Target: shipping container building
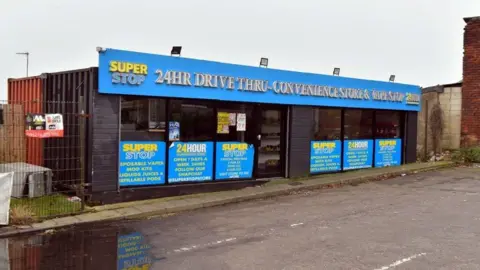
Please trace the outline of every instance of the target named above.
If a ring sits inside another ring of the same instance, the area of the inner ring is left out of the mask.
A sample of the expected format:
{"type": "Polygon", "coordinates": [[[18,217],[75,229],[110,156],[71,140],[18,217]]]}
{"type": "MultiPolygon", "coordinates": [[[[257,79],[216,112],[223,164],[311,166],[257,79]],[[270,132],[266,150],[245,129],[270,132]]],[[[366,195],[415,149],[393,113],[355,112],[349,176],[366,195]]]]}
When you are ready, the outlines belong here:
{"type": "Polygon", "coordinates": [[[91,107],[92,89],[96,88],[97,67],[77,70],[53,73],[44,73],[39,76],[26,78],[8,80],[8,104],[20,104],[23,108],[23,114],[37,114],[58,113],[63,115],[64,133],[63,138],[47,138],[43,139],[26,137],[26,145],[25,149],[26,163],[33,164],[50,168],[53,173],[53,182],[64,187],[77,185],[80,181],[82,170],[85,181],[87,176],[86,172],[88,164],[85,159],[88,155],[88,117],[91,107]],[[82,134],[80,124],[83,117],[85,126],[82,134]],[[83,154],[80,148],[83,144],[83,154]]]}

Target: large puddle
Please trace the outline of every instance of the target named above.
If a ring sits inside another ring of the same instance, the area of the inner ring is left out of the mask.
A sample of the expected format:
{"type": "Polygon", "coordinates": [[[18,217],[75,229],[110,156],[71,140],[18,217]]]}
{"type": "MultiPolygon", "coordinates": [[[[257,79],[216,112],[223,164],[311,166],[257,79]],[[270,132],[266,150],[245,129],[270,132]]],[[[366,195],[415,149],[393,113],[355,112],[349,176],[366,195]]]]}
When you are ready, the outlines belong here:
{"type": "Polygon", "coordinates": [[[52,233],[6,239],[0,239],[0,269],[5,270],[68,269],[80,269],[84,270],[91,269],[119,269],[138,270],[152,269],[152,265],[155,260],[149,252],[151,248],[142,233],[129,230],[121,225],[110,226],[87,228],[80,228],[52,233]]]}

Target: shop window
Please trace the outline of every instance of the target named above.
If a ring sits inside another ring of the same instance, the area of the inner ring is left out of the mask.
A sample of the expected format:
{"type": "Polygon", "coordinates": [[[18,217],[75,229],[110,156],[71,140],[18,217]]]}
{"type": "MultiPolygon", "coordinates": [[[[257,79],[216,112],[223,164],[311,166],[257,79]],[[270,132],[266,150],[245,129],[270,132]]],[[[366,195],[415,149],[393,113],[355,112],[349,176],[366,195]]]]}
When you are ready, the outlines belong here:
{"type": "Polygon", "coordinates": [[[171,141],[179,140],[180,141],[212,141],[213,139],[217,121],[215,116],[213,107],[210,103],[184,100],[173,100],[170,102],[171,112],[170,125],[175,126],[179,136],[173,136],[168,139],[171,141]]]}
{"type": "Polygon", "coordinates": [[[122,97],[121,104],[121,141],[144,140],[152,140],[161,141],[165,140],[166,128],[166,101],[163,99],[152,99],[136,97],[122,97]]]}
{"type": "Polygon", "coordinates": [[[341,139],[341,109],[327,109],[313,108],[313,115],[314,119],[313,124],[313,139],[317,141],[324,140],[337,140],[341,139]]]}
{"type": "Polygon", "coordinates": [[[371,139],[373,136],[373,110],[366,110],[346,109],[344,117],[344,140],[361,139],[371,139]]]}
{"type": "Polygon", "coordinates": [[[378,138],[401,138],[400,112],[394,111],[376,111],[376,131],[375,136],[378,138]]]}

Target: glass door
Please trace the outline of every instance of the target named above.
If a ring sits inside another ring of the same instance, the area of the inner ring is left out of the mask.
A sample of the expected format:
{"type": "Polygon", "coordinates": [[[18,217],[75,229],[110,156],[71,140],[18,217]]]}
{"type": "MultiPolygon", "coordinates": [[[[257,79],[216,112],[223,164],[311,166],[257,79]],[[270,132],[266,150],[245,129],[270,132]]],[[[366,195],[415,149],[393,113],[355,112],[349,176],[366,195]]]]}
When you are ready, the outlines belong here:
{"type": "Polygon", "coordinates": [[[278,109],[274,109],[260,108],[258,115],[257,121],[259,125],[257,139],[257,166],[256,174],[257,178],[279,177],[284,175],[284,162],[285,150],[284,143],[285,137],[284,118],[284,110],[278,109]]]}

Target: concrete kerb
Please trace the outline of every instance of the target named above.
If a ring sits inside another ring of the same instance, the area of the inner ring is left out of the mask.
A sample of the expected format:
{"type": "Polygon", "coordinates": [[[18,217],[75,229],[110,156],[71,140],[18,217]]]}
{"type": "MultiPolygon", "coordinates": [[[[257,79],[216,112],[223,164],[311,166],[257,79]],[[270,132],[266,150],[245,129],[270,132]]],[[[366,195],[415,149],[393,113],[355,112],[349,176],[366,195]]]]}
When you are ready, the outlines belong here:
{"type": "Polygon", "coordinates": [[[195,210],[203,208],[212,207],[254,200],[263,199],[287,195],[297,192],[349,185],[356,185],[373,181],[377,181],[399,176],[405,174],[417,173],[454,167],[454,163],[446,162],[430,165],[423,167],[394,170],[386,172],[378,172],[359,176],[354,174],[348,175],[340,175],[334,179],[322,178],[308,178],[294,181],[301,184],[292,186],[287,183],[267,187],[253,188],[238,191],[222,192],[218,197],[210,197],[206,196],[187,198],[179,200],[172,200],[153,202],[150,204],[130,204],[126,207],[122,208],[114,208],[97,212],[82,214],[75,217],[70,217],[48,220],[38,224],[34,224],[31,228],[23,228],[7,227],[0,230],[0,238],[10,237],[16,235],[34,233],[51,229],[56,229],[68,227],[81,224],[94,223],[119,220],[129,220],[176,213],[195,210]]]}

